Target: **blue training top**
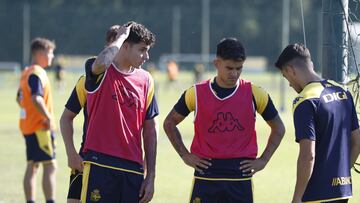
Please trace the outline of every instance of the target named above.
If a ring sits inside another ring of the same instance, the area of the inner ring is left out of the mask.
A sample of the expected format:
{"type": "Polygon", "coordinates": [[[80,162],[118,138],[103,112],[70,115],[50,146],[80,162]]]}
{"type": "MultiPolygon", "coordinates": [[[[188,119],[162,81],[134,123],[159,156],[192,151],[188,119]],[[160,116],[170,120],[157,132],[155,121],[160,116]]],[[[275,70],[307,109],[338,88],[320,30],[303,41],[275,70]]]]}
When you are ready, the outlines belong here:
{"type": "Polygon", "coordinates": [[[329,80],[314,82],[308,84],[294,101],[293,105],[294,123],[297,143],[302,139],[309,139],[315,141],[315,161],[313,171],[302,199],[303,202],[312,201],[328,201],[348,198],[352,196],[352,192],[350,168],[350,153],[351,147],[350,142],[351,136],[351,132],[359,128],[356,112],[351,94],[340,85],[333,81],[329,80]]]}

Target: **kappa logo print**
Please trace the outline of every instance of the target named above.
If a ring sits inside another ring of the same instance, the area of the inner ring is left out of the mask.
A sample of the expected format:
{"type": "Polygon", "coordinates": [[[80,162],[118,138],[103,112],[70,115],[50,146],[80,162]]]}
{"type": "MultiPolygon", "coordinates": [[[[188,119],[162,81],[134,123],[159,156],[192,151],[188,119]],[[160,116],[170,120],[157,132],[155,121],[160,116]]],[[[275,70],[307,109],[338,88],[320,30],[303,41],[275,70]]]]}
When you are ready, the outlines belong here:
{"type": "Polygon", "coordinates": [[[117,82],[114,86],[115,86],[115,93],[113,93],[112,98],[113,99],[117,101],[122,105],[126,105],[128,107],[133,107],[137,109],[140,107],[140,103],[139,99],[136,94],[127,88],[122,84],[117,82]]]}
{"type": "Polygon", "coordinates": [[[232,112],[225,112],[227,113],[221,112],[220,111],[217,115],[217,117],[213,122],[213,124],[208,130],[209,133],[226,132],[231,132],[235,130],[241,131],[245,129],[244,128],[239,122],[237,118],[236,120],[231,113],[232,112]]]}

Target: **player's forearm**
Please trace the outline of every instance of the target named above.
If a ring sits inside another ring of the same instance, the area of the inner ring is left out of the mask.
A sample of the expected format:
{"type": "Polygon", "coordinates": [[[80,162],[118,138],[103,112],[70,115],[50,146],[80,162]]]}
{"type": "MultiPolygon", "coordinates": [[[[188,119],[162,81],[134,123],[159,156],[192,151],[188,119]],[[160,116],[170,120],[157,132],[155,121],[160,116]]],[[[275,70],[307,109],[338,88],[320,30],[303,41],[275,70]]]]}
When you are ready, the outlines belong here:
{"type": "Polygon", "coordinates": [[[52,118],[52,117],[51,113],[47,110],[43,97],[38,95],[33,95],[32,97],[32,101],[34,105],[38,111],[39,112],[45,117],[49,120],[53,119],[52,118]]]}
{"type": "Polygon", "coordinates": [[[170,121],[166,120],[164,121],[164,125],[163,127],[165,132],[168,137],[168,138],[178,154],[181,157],[186,154],[190,152],[188,150],[185,146],[182,140],[180,132],[177,127],[175,123],[174,123],[170,121]]]}
{"type": "Polygon", "coordinates": [[[271,128],[271,132],[269,137],[267,145],[264,151],[261,155],[260,158],[261,158],[267,163],[271,158],[280,144],[284,136],[285,132],[285,128],[280,118],[278,117],[272,121],[268,121],[269,124],[271,128]]]}
{"type": "Polygon", "coordinates": [[[156,155],[157,153],[157,136],[156,123],[156,119],[153,119],[145,121],[144,126],[143,137],[144,135],[144,146],[146,170],[146,177],[149,178],[154,178],[155,176],[156,155]]]}
{"type": "Polygon", "coordinates": [[[351,165],[349,166],[353,167],[359,155],[360,151],[360,133],[359,129],[355,130],[354,130],[351,135],[351,148],[350,157],[351,165]]]}
{"type": "Polygon", "coordinates": [[[295,188],[293,198],[293,202],[301,202],[301,199],[304,193],[313,170],[314,160],[315,159],[313,154],[305,153],[300,152],[298,159],[297,166],[297,176],[295,188]]]}
{"type": "Polygon", "coordinates": [[[21,100],[20,95],[20,89],[18,89],[16,96],[16,101],[20,107],[20,98],[21,100]]]}
{"type": "Polygon", "coordinates": [[[74,145],[73,138],[73,131],[74,133],[73,124],[73,120],[69,118],[62,116],[60,120],[60,128],[63,139],[65,146],[66,152],[68,156],[74,153],[77,153],[74,145]]]}
{"type": "Polygon", "coordinates": [[[96,75],[103,73],[110,65],[114,59],[116,55],[120,49],[123,43],[126,39],[124,36],[120,36],[120,37],[107,47],[101,52],[100,53],[93,64],[92,68],[92,72],[95,76],[96,75]]]}

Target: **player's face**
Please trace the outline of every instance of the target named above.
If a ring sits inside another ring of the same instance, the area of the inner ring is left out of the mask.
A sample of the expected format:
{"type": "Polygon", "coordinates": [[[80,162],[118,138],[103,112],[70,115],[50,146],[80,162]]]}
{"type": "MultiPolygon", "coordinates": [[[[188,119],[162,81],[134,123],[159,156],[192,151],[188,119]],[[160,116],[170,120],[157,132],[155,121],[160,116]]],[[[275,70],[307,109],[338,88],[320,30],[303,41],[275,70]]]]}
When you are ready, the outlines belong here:
{"type": "Polygon", "coordinates": [[[45,68],[46,67],[50,66],[53,60],[54,56],[53,49],[47,49],[49,50],[39,51],[37,53],[37,61],[39,65],[45,68]]]}
{"type": "Polygon", "coordinates": [[[292,67],[288,65],[285,65],[282,69],[281,71],[284,78],[289,82],[289,86],[293,88],[297,93],[300,93],[302,90],[302,88],[297,84],[296,79],[296,70],[292,67]]]}
{"type": "Polygon", "coordinates": [[[141,67],[149,58],[149,54],[148,52],[150,48],[150,46],[145,44],[146,43],[141,42],[141,43],[129,45],[129,56],[129,60],[132,66],[136,68],[141,68],[141,67]]]}
{"type": "Polygon", "coordinates": [[[217,69],[217,82],[218,80],[220,86],[222,86],[226,88],[234,87],[237,83],[243,68],[244,61],[228,60],[224,60],[220,58],[216,58],[214,62],[215,65],[217,69]]]}

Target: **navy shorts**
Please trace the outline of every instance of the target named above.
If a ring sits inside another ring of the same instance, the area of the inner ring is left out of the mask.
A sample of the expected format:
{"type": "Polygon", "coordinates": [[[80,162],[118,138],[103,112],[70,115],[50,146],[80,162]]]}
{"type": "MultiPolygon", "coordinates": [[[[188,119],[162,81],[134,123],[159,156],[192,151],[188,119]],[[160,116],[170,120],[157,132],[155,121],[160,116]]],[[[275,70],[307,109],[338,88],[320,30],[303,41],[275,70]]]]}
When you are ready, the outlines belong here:
{"type": "Polygon", "coordinates": [[[81,195],[81,199],[82,203],[94,202],[101,203],[138,203],[140,199],[139,195],[142,182],[143,182],[143,170],[140,164],[128,160],[117,158],[94,152],[85,153],[83,177],[83,187],[81,195]]]}
{"type": "Polygon", "coordinates": [[[54,159],[55,159],[55,151],[54,136],[53,132],[52,132],[48,130],[39,130],[34,133],[29,135],[24,135],[26,144],[26,153],[27,159],[28,161],[39,162],[43,162],[50,161],[54,159]]]}
{"type": "Polygon", "coordinates": [[[82,172],[76,170],[72,170],[70,177],[70,181],[69,188],[68,192],[67,199],[75,199],[80,200],[82,187],[82,172]]]}
{"type": "Polygon", "coordinates": [[[253,194],[252,177],[246,176],[239,170],[240,164],[243,159],[213,159],[210,162],[213,164],[207,169],[204,170],[204,174],[201,174],[195,171],[194,178],[193,189],[191,194],[190,203],[211,203],[226,202],[249,203],[253,203],[253,194]]]}

